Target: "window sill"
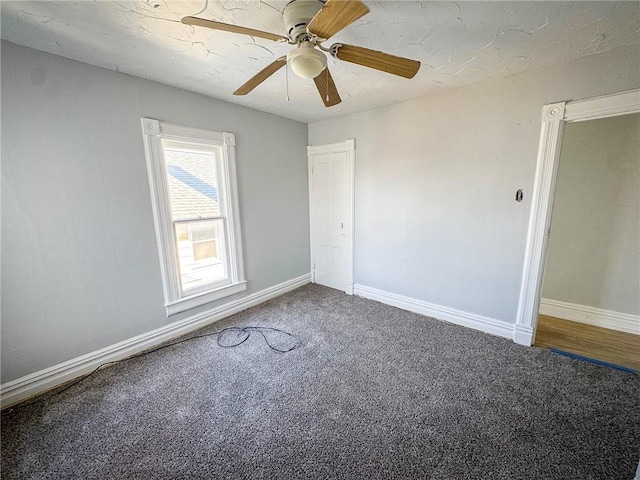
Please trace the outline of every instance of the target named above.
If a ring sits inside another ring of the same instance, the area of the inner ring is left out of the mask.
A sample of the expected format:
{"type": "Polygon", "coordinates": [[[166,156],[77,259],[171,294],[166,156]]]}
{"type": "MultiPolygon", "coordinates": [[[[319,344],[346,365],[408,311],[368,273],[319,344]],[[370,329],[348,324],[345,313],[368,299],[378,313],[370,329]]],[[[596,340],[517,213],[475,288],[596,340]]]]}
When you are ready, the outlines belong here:
{"type": "Polygon", "coordinates": [[[176,314],[205,304],[246,290],[246,281],[243,281],[222,287],[209,291],[187,297],[166,305],[167,316],[176,314]]]}

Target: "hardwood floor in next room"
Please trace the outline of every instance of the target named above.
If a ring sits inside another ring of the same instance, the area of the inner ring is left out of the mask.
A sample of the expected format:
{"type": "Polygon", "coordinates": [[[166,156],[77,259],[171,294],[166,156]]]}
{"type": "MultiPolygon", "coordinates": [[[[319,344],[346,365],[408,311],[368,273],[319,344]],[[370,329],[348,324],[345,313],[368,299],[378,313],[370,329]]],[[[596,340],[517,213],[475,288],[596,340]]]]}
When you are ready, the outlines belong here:
{"type": "Polygon", "coordinates": [[[543,315],[539,315],[534,345],[543,348],[554,348],[586,357],[625,367],[640,372],[640,335],[631,334],[543,315]]]}

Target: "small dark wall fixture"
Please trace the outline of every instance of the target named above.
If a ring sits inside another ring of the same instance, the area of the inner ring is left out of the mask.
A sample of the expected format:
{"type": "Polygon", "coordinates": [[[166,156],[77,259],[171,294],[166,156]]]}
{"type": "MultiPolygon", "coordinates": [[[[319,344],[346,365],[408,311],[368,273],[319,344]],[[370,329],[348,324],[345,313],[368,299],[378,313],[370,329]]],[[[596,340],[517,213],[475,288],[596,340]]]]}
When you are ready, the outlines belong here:
{"type": "Polygon", "coordinates": [[[515,199],[517,202],[521,202],[523,199],[524,193],[522,189],[518,189],[516,192],[515,199]]]}

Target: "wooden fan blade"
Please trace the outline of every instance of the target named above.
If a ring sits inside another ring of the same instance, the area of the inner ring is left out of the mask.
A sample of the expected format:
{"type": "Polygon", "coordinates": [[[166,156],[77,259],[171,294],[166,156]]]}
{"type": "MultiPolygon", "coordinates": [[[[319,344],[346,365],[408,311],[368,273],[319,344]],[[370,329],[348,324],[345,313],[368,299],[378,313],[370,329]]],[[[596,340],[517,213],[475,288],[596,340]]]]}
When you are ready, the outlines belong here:
{"type": "Polygon", "coordinates": [[[337,44],[339,47],[336,52],[335,56],[341,60],[361,65],[410,79],[414,77],[419,69],[421,64],[417,61],[380,52],[360,47],[349,45],[344,45],[337,44]]]}
{"type": "Polygon", "coordinates": [[[360,0],[327,0],[326,4],[314,17],[309,23],[307,27],[307,31],[323,39],[327,39],[357,20],[369,12],[369,8],[360,0]]]}
{"type": "Polygon", "coordinates": [[[286,65],[287,61],[286,56],[284,56],[279,58],[261,71],[236,90],[233,94],[236,95],[246,95],[281,68],[286,65]]]}
{"type": "Polygon", "coordinates": [[[341,100],[337,90],[336,86],[330,73],[327,66],[319,75],[313,78],[319,93],[326,107],[330,107],[339,104],[341,100]]]}
{"type": "Polygon", "coordinates": [[[248,35],[250,36],[259,37],[280,42],[287,42],[289,39],[281,35],[271,33],[244,27],[224,23],[190,16],[185,17],[180,21],[184,24],[209,28],[213,29],[248,35]]]}

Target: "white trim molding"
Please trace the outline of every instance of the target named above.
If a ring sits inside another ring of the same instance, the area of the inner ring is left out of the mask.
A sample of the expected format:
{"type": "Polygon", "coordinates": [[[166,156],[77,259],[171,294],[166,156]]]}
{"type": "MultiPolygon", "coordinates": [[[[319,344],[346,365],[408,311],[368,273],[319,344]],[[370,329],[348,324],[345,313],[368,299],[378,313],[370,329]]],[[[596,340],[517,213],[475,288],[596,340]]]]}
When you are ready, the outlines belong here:
{"type": "Polygon", "coordinates": [[[525,259],[521,289],[516,322],[519,327],[513,341],[517,343],[529,346],[533,344],[535,332],[534,328],[535,322],[530,321],[533,317],[537,317],[537,312],[541,289],[541,284],[540,280],[543,272],[544,261],[549,235],[549,226],[552,209],[552,197],[549,193],[554,190],[557,175],[558,159],[560,155],[560,144],[563,126],[562,120],[565,108],[564,102],[544,106],[542,114],[542,122],[538,156],[529,223],[529,232],[525,249],[525,259]]]}
{"type": "Polygon", "coordinates": [[[268,300],[310,283],[310,273],[298,277],[235,300],[201,313],[112,345],[75,358],[0,385],[0,406],[4,408],[56,387],[88,373],[103,364],[120,360],[201,328],[244,310],[260,304],[268,300]]]}
{"type": "Polygon", "coordinates": [[[626,313],[619,312],[588,306],[550,299],[542,298],[540,302],[540,314],[610,329],[633,334],[640,335],[640,316],[626,313]]]}
{"type": "Polygon", "coordinates": [[[640,108],[640,89],[583,100],[574,101],[567,104],[564,119],[565,122],[580,122],[595,119],[599,119],[628,114],[637,113],[640,108]]]}
{"type": "Polygon", "coordinates": [[[622,115],[640,112],[640,89],[595,98],[566,103],[562,102],[544,106],[542,111],[540,140],[530,213],[515,331],[514,342],[525,345],[532,345],[534,341],[548,241],[558,165],[561,148],[561,142],[564,123],[575,122],[622,115]]]}
{"type": "Polygon", "coordinates": [[[150,190],[167,315],[173,315],[227,296],[236,294],[246,289],[243,260],[236,173],[235,147],[236,143],[234,133],[211,131],[162,122],[148,118],[142,118],[143,137],[150,190]],[[189,221],[220,221],[223,240],[221,249],[225,275],[223,279],[185,290],[182,285],[179,261],[180,254],[174,227],[178,220],[172,216],[163,142],[168,142],[175,148],[196,149],[212,153],[216,171],[219,208],[219,216],[208,218],[193,218],[189,221]]]}
{"type": "Polygon", "coordinates": [[[349,295],[354,295],[355,288],[355,284],[352,282],[347,282],[345,286],[345,293],[349,295]]]}
{"type": "Polygon", "coordinates": [[[534,337],[534,331],[532,327],[516,324],[513,330],[513,341],[518,344],[528,346],[532,345],[534,337]]]}
{"type": "Polygon", "coordinates": [[[357,284],[356,283],[353,294],[416,313],[431,317],[451,323],[481,331],[490,334],[511,339],[513,338],[514,324],[491,318],[435,304],[409,297],[366,286],[357,284]]]}
{"type": "Polygon", "coordinates": [[[216,300],[239,293],[246,290],[247,281],[242,281],[216,289],[211,291],[205,292],[191,296],[185,297],[172,303],[169,303],[165,305],[168,316],[185,311],[216,300]]]}
{"type": "Polygon", "coordinates": [[[343,141],[330,144],[310,146],[307,147],[307,151],[308,155],[314,154],[318,154],[339,153],[346,151],[355,151],[355,139],[350,139],[343,141]]]}

